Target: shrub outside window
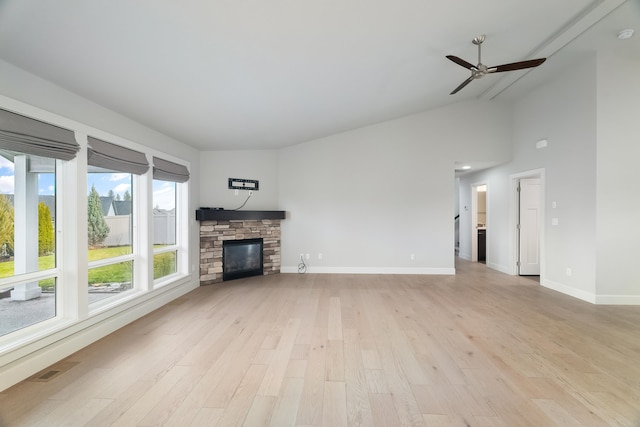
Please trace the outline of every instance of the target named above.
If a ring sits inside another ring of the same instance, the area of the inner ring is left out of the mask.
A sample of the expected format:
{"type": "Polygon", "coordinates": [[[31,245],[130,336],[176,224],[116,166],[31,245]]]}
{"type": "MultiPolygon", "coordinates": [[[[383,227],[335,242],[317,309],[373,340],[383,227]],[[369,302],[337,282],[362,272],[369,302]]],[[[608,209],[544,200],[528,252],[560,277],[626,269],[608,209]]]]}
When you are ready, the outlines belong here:
{"type": "Polygon", "coordinates": [[[133,288],[133,222],[132,218],[133,206],[132,183],[134,177],[130,174],[115,171],[111,172],[92,172],[88,174],[87,216],[88,258],[89,262],[88,281],[89,303],[95,302],[133,288]]]}
{"type": "Polygon", "coordinates": [[[56,316],[56,244],[55,240],[56,202],[56,163],[55,159],[4,150],[0,150],[0,336],[46,320],[56,316]]]}
{"type": "Polygon", "coordinates": [[[146,172],[149,167],[146,157],[143,153],[92,137],[88,137],[87,226],[89,270],[88,275],[89,304],[120,294],[134,288],[135,248],[133,228],[133,220],[135,213],[135,202],[133,192],[134,174],[138,175],[146,172]]]}

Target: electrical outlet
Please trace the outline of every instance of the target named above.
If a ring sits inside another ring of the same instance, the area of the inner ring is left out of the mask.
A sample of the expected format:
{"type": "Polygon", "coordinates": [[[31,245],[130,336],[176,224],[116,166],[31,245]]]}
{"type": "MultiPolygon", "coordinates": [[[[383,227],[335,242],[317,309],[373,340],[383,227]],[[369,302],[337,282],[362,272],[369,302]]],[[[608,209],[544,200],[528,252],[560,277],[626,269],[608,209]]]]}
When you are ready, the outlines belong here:
{"type": "Polygon", "coordinates": [[[570,268],[566,268],[566,276],[571,276],[572,274],[572,269],[570,268]]]}
{"type": "Polygon", "coordinates": [[[237,189],[234,190],[234,195],[237,196],[239,195],[239,190],[237,189]]]}
{"type": "Polygon", "coordinates": [[[306,259],[309,260],[310,259],[310,255],[308,252],[306,255],[306,259]]]}
{"type": "Polygon", "coordinates": [[[410,256],[410,258],[412,261],[416,259],[415,253],[414,255],[413,252],[410,256]]]}
{"type": "Polygon", "coordinates": [[[318,253],[318,259],[321,260],[323,259],[323,255],[322,253],[318,253]]]}

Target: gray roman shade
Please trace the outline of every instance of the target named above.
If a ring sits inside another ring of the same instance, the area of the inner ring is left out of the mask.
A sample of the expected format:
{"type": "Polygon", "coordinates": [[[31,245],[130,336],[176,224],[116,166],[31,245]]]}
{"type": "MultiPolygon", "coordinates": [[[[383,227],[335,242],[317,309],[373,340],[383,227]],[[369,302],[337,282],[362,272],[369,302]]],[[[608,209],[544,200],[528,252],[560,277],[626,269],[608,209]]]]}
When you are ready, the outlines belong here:
{"type": "Polygon", "coordinates": [[[183,183],[189,180],[189,171],[185,166],[155,157],[153,159],[154,164],[153,173],[153,178],[159,180],[183,183]]]}
{"type": "Polygon", "coordinates": [[[88,139],[88,164],[105,169],[110,170],[141,175],[147,172],[149,168],[149,164],[144,153],[120,146],[89,136],[88,139]]]}
{"type": "Polygon", "coordinates": [[[64,160],[71,160],[75,157],[80,148],[75,139],[74,132],[69,130],[4,110],[0,110],[0,149],[27,154],[64,160]]]}

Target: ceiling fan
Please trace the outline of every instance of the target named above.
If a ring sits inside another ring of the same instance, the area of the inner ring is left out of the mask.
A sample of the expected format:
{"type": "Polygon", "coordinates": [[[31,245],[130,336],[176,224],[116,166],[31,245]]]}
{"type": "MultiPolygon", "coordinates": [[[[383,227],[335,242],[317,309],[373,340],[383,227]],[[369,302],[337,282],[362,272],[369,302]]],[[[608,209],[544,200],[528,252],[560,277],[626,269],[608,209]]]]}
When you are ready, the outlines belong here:
{"type": "Polygon", "coordinates": [[[450,93],[450,95],[455,94],[467,85],[473,80],[481,78],[488,74],[492,73],[518,70],[536,67],[545,62],[546,58],[542,58],[505,64],[497,66],[489,67],[481,63],[481,46],[487,35],[481,35],[472,39],[472,43],[478,46],[478,64],[474,65],[454,55],[447,55],[446,57],[457,64],[471,71],[471,76],[463,82],[450,93]]]}

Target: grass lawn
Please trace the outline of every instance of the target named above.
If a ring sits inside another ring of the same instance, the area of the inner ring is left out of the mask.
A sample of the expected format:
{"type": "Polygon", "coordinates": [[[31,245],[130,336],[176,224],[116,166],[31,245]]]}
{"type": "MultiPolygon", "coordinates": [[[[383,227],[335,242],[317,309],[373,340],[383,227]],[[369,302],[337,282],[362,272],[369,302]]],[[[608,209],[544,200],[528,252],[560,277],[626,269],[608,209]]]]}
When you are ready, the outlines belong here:
{"type": "MultiPolygon", "coordinates": [[[[88,273],[89,279],[89,284],[101,283],[128,282],[132,281],[132,261],[126,261],[121,263],[90,269],[88,273]]],[[[176,261],[174,252],[159,254],[154,256],[154,279],[161,277],[176,271],[176,261]]],[[[119,247],[111,247],[92,249],[88,251],[88,257],[89,261],[99,260],[114,257],[131,253],[131,249],[128,245],[119,247]]],[[[0,278],[10,277],[14,275],[14,261],[0,262],[0,278]]],[[[38,271],[54,268],[54,255],[44,256],[38,258],[38,271]]]]}

